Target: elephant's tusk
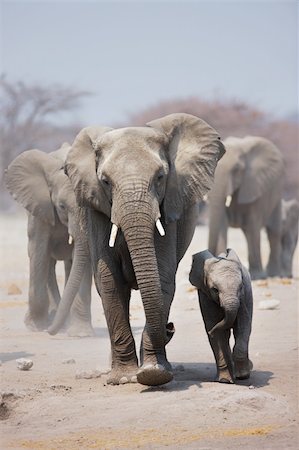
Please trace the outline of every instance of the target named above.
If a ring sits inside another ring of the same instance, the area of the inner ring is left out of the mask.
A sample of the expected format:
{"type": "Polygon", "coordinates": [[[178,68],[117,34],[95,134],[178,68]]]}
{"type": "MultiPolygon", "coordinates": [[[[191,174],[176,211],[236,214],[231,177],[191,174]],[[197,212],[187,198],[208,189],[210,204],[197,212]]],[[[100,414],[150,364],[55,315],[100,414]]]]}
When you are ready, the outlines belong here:
{"type": "Polygon", "coordinates": [[[73,242],[73,238],[70,234],[69,237],[68,242],[70,246],[73,242]]]}
{"type": "Polygon", "coordinates": [[[226,197],[225,206],[228,207],[229,207],[231,203],[232,199],[232,197],[233,196],[229,195],[226,197]]]}
{"type": "Polygon", "coordinates": [[[113,224],[112,225],[111,232],[109,241],[109,245],[110,247],[114,247],[115,242],[117,234],[118,229],[117,225],[113,224]]]}
{"type": "Polygon", "coordinates": [[[161,222],[159,218],[156,222],[156,226],[161,236],[165,236],[165,231],[161,222]]]}

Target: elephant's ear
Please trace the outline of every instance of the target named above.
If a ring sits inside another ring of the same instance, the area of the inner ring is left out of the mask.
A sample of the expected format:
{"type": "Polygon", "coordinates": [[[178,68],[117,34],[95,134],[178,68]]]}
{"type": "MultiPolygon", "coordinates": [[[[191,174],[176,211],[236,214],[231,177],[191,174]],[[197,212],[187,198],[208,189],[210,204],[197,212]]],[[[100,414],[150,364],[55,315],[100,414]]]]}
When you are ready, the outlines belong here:
{"type": "Polygon", "coordinates": [[[111,207],[106,195],[99,183],[96,172],[96,157],[95,150],[97,147],[97,141],[104,133],[111,130],[112,128],[96,126],[91,126],[83,129],[77,136],[67,156],[65,167],[65,171],[68,176],[69,177],[74,188],[77,200],[80,206],[89,206],[110,216],[111,212],[111,207]]]}
{"type": "Polygon", "coordinates": [[[45,222],[53,226],[55,225],[55,220],[54,207],[52,203],[48,182],[48,176],[50,172],[59,169],[61,163],[40,150],[28,150],[19,155],[8,167],[5,173],[5,182],[8,190],[16,201],[29,211],[33,215],[39,218],[45,222]]]}
{"type": "Polygon", "coordinates": [[[56,158],[64,162],[66,161],[66,158],[68,153],[71,148],[71,145],[68,143],[66,142],[62,144],[62,145],[59,149],[49,153],[49,154],[51,157],[56,158]]]}
{"type": "Polygon", "coordinates": [[[274,179],[276,184],[277,183],[282,181],[284,167],[283,158],[277,147],[271,142],[264,138],[248,136],[243,139],[243,143],[245,151],[246,167],[238,195],[238,203],[245,204],[253,202],[259,198],[265,192],[272,188],[274,179]]]}
{"type": "Polygon", "coordinates": [[[215,260],[215,258],[209,250],[205,250],[200,252],[193,255],[192,260],[192,265],[191,270],[189,276],[189,280],[191,284],[201,290],[205,290],[206,284],[206,275],[205,271],[206,271],[205,265],[208,260],[215,260]]]}
{"type": "Polygon", "coordinates": [[[234,261],[240,264],[241,266],[241,262],[236,252],[232,249],[228,248],[224,254],[224,252],[218,255],[219,258],[224,258],[229,260],[234,261]]]}
{"type": "Polygon", "coordinates": [[[177,114],[172,114],[150,122],[147,125],[163,131],[167,136],[169,140],[168,153],[168,158],[170,166],[164,202],[164,210],[166,222],[175,221],[180,217],[184,209],[202,199],[207,192],[212,186],[215,170],[218,162],[225,152],[225,148],[217,132],[205,122],[197,117],[187,114],[179,113],[177,114]]]}
{"type": "Polygon", "coordinates": [[[246,267],[244,267],[241,263],[242,278],[244,290],[244,301],[242,302],[245,308],[248,317],[251,323],[252,318],[253,308],[253,298],[252,287],[251,278],[249,272],[246,267]]]}

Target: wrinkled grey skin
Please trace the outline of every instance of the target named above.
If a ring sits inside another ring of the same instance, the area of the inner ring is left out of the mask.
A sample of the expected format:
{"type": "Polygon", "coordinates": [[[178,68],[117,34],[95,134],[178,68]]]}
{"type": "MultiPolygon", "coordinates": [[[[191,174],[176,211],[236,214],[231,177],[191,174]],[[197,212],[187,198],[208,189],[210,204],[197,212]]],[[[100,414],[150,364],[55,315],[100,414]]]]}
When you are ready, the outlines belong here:
{"type": "Polygon", "coordinates": [[[5,175],[6,185],[15,200],[25,207],[28,212],[28,252],[30,264],[29,298],[28,311],[25,317],[25,324],[30,330],[35,331],[47,329],[51,323],[60,301],[60,294],[56,278],[55,267],[58,260],[64,261],[65,267],[65,286],[63,294],[63,318],[58,322],[54,320],[55,329],[60,329],[68,316],[68,334],[72,336],[90,336],[94,334],[91,324],[90,304],[91,300],[91,266],[87,241],[79,227],[78,208],[73,190],[69,180],[63,170],[64,160],[71,146],[65,144],[58,150],[49,154],[36,150],[25,151],[10,164],[5,175]],[[73,239],[73,243],[69,244],[69,234],[73,239]]]}
{"type": "Polygon", "coordinates": [[[193,255],[193,262],[189,277],[190,282],[198,289],[199,302],[209,341],[214,354],[217,368],[217,381],[225,383],[232,383],[237,379],[249,379],[252,364],[248,356],[248,348],[252,322],[253,301],[250,276],[248,271],[241,263],[235,252],[228,248],[226,252],[216,257],[206,250],[193,255]],[[232,328],[235,344],[232,353],[229,342],[232,328]]]}
{"type": "Polygon", "coordinates": [[[226,250],[227,244],[227,231],[229,226],[241,228],[247,240],[249,267],[250,274],[252,279],[260,279],[269,276],[280,276],[281,232],[281,206],[284,172],[283,156],[274,144],[263,138],[251,136],[243,138],[230,137],[223,142],[227,150],[224,157],[217,166],[214,184],[209,196],[209,237],[208,248],[214,255],[226,250]],[[270,246],[270,254],[266,271],[262,267],[260,244],[260,232],[265,226],[270,246]],[[230,205],[226,206],[229,202],[229,195],[231,199],[230,205]]]}
{"type": "Polygon", "coordinates": [[[282,221],[281,244],[281,277],[292,278],[293,276],[292,267],[294,254],[298,240],[299,209],[299,203],[297,199],[293,199],[289,200],[282,200],[282,221]]]}
{"type": "Polygon", "coordinates": [[[171,365],[167,360],[165,346],[173,332],[171,324],[167,324],[171,304],[175,290],[175,277],[178,264],[189,245],[194,232],[198,210],[197,203],[211,186],[216,165],[225,150],[217,133],[203,121],[196,117],[184,114],[174,114],[154,121],[143,127],[133,127],[113,130],[99,127],[89,127],[79,133],[67,158],[66,170],[76,193],[77,200],[82,206],[83,223],[88,235],[96,286],[102,300],[111,340],[112,358],[112,368],[108,380],[109,385],[137,381],[146,385],[157,385],[166,383],[172,379],[171,365]],[[129,319],[129,305],[131,289],[140,289],[146,319],[146,323],[142,338],[139,370],[134,340],[129,319]],[[108,246],[112,223],[119,227],[114,247],[108,246]],[[161,236],[154,225],[159,217],[165,231],[165,236],[161,236]]]}

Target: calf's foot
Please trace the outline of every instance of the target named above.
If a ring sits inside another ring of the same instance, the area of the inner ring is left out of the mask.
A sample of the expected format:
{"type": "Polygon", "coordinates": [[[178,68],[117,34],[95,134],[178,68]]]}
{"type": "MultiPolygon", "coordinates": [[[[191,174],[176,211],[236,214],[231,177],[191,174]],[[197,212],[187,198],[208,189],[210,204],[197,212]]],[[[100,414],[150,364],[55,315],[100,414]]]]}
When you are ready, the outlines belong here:
{"type": "Polygon", "coordinates": [[[218,367],[216,379],[216,381],[221,383],[232,384],[234,383],[234,379],[228,368],[229,367],[218,367]]]}
{"type": "Polygon", "coordinates": [[[252,370],[253,366],[252,362],[248,359],[241,359],[243,360],[238,359],[234,359],[235,377],[239,380],[244,380],[249,378],[250,376],[250,371],[252,370]]]}

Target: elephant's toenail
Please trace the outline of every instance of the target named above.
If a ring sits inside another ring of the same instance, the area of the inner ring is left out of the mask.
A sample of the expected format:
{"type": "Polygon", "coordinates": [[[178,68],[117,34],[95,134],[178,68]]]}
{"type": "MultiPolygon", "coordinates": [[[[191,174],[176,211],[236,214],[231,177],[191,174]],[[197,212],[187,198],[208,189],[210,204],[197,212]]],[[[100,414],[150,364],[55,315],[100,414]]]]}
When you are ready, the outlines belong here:
{"type": "Polygon", "coordinates": [[[142,372],[144,370],[148,370],[153,368],[153,365],[152,364],[148,364],[140,368],[140,372],[142,372]]]}
{"type": "Polygon", "coordinates": [[[137,376],[135,375],[131,377],[131,382],[133,383],[137,383],[137,376]]]}
{"type": "Polygon", "coordinates": [[[124,376],[119,380],[120,385],[121,384],[125,384],[128,383],[128,378],[124,376]]]}

